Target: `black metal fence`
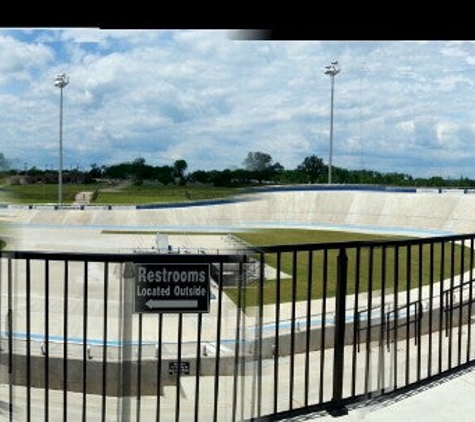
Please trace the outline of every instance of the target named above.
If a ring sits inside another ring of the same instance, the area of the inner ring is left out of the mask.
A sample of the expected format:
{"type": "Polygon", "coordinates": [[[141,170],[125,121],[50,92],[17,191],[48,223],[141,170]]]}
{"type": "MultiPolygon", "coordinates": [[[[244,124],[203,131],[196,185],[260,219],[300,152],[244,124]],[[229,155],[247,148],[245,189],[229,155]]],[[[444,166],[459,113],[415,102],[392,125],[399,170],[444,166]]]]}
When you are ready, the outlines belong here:
{"type": "Polygon", "coordinates": [[[12,420],[201,421],[275,420],[300,413],[325,409],[334,414],[344,413],[347,403],[406,389],[471,363],[475,358],[472,328],[474,321],[474,235],[409,240],[299,245],[266,247],[239,255],[122,255],[22,252],[2,252],[0,263],[0,384],[0,412],[12,420]],[[212,270],[210,313],[171,313],[149,314],[133,312],[134,267],[130,263],[207,263],[212,270]]]}

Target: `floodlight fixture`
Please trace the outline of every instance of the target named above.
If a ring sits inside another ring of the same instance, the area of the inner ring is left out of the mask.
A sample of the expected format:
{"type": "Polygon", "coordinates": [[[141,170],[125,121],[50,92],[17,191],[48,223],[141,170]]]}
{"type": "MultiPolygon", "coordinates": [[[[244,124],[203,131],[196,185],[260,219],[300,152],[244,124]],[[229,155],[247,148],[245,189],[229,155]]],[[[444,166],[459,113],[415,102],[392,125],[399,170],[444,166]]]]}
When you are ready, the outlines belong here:
{"type": "Polygon", "coordinates": [[[329,152],[329,156],[328,177],[328,185],[332,184],[332,167],[333,145],[333,116],[334,94],[334,77],[341,72],[341,68],[338,61],[333,61],[330,65],[326,66],[325,69],[324,74],[330,76],[331,80],[331,104],[330,125],[330,129],[329,152]]]}
{"type": "Polygon", "coordinates": [[[58,208],[60,208],[62,204],[62,184],[63,162],[63,90],[69,83],[69,77],[65,73],[61,73],[56,76],[54,83],[55,87],[59,88],[60,90],[59,130],[59,159],[58,182],[58,208]]]}

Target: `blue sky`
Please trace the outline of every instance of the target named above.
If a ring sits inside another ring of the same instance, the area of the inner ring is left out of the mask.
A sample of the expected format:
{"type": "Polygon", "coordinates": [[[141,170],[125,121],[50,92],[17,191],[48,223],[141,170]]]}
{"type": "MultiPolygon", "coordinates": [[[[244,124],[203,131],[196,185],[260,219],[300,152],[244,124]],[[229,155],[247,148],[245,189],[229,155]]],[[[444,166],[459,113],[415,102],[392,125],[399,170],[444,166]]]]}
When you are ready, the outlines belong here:
{"type": "Polygon", "coordinates": [[[89,167],[92,163],[109,164],[141,157],[151,164],[164,165],[181,158],[188,161],[190,169],[219,169],[240,166],[248,151],[265,151],[287,168],[295,168],[306,156],[316,154],[328,162],[330,80],[322,71],[332,60],[339,60],[343,71],[335,78],[335,98],[334,165],[353,169],[366,168],[386,172],[403,172],[418,176],[475,177],[475,42],[377,41],[237,41],[230,31],[110,31],[78,29],[27,30],[0,29],[0,150],[18,166],[57,168],[59,91],[52,84],[57,73],[66,72],[72,81],[65,91],[64,126],[64,156],[66,167],[89,167]]]}

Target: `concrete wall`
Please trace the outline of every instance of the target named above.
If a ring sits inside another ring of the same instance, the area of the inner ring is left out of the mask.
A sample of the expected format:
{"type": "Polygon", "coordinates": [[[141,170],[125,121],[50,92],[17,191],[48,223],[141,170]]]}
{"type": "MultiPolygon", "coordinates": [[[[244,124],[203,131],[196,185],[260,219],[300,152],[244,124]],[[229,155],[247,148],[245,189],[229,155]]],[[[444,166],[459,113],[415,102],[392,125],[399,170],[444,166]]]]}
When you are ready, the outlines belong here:
{"type": "MultiPolygon", "coordinates": [[[[106,395],[119,397],[137,395],[138,379],[138,361],[107,362],[107,372],[106,395]]],[[[158,359],[143,359],[141,366],[141,395],[155,395],[158,387],[157,367],[158,359]]],[[[100,360],[88,360],[85,362],[87,375],[86,390],[88,394],[102,394],[102,380],[104,363],[100,360]]],[[[438,307],[432,310],[428,310],[421,314],[419,335],[426,335],[431,330],[437,332],[440,326],[448,328],[448,315],[443,312],[442,321],[440,320],[441,312],[438,307]]],[[[64,360],[59,357],[50,357],[48,361],[48,384],[50,389],[62,390],[64,383],[64,360]]],[[[68,391],[83,392],[83,361],[79,359],[68,359],[68,391]]],[[[238,363],[240,367],[238,373],[242,375],[252,373],[255,364],[254,357],[255,348],[259,347],[257,341],[251,340],[246,343],[246,350],[241,349],[238,363]]],[[[30,356],[31,380],[30,387],[45,388],[45,356],[30,356]]],[[[395,334],[391,322],[390,343],[393,348],[395,338],[399,341],[416,336],[414,316],[411,316],[408,331],[405,316],[398,320],[398,328],[395,334]]],[[[26,370],[27,364],[26,355],[15,354],[12,361],[13,365],[12,382],[16,385],[27,385],[26,370]]],[[[169,373],[169,364],[177,360],[162,359],[160,371],[160,383],[162,395],[164,386],[176,385],[177,377],[169,373]]],[[[233,376],[235,371],[235,356],[223,354],[220,358],[219,371],[220,376],[233,376]]],[[[200,376],[214,376],[216,372],[216,357],[202,355],[200,359],[200,376]]],[[[275,337],[272,335],[262,338],[260,359],[272,359],[275,352],[275,337]]],[[[305,329],[294,332],[294,354],[306,353],[307,348],[307,333],[305,329]]],[[[310,331],[308,351],[322,351],[322,329],[319,327],[310,331]]],[[[279,356],[290,356],[292,338],[290,332],[279,335],[279,356]]],[[[463,324],[467,323],[471,314],[469,307],[465,305],[460,316],[460,308],[453,309],[452,326],[457,328],[460,317],[463,324]]],[[[8,383],[8,353],[0,353],[1,382],[8,383]]],[[[323,349],[332,349],[334,341],[334,326],[330,325],[325,328],[323,349]]],[[[363,352],[365,350],[367,337],[366,320],[360,324],[359,343],[363,352]]],[[[346,323],[345,345],[353,345],[354,331],[354,323],[346,323]]],[[[190,373],[181,377],[197,375],[196,357],[183,357],[182,362],[189,362],[190,373]]],[[[372,322],[371,341],[381,340],[381,326],[376,322],[372,322]]],[[[382,338],[386,346],[386,328],[382,338]]]]}
{"type": "Polygon", "coordinates": [[[248,195],[243,201],[205,206],[187,206],[182,208],[142,210],[127,209],[99,210],[14,210],[15,221],[49,225],[106,226],[157,227],[222,227],[302,225],[337,225],[360,228],[408,229],[459,232],[462,233],[475,232],[475,195],[459,193],[420,193],[345,191],[293,191],[289,192],[276,192],[248,195]]]}
{"type": "MultiPolygon", "coordinates": [[[[106,362],[106,395],[115,397],[134,396],[138,394],[138,361],[124,362],[106,362]]],[[[45,357],[32,355],[29,360],[30,368],[30,381],[29,386],[33,388],[45,388],[47,381],[49,390],[63,390],[64,384],[64,360],[60,357],[49,357],[48,362],[48,379],[45,378],[45,357]]],[[[158,382],[159,378],[161,395],[165,386],[176,385],[177,375],[169,373],[169,363],[177,361],[164,358],[161,362],[160,379],[157,375],[157,369],[158,359],[143,359],[141,363],[141,381],[140,386],[142,395],[155,395],[159,386],[158,382]]],[[[15,385],[27,386],[27,355],[17,354],[12,355],[12,373],[8,374],[8,354],[2,353],[0,357],[0,381],[3,385],[11,382],[15,385]]],[[[86,381],[85,386],[87,394],[103,394],[103,376],[104,362],[100,360],[88,360],[85,362],[86,368],[86,381]]],[[[73,392],[83,392],[83,360],[71,358],[67,360],[67,390],[73,392]]],[[[234,376],[235,360],[234,356],[221,356],[219,366],[219,376],[234,376]]],[[[216,357],[202,357],[200,361],[200,375],[205,376],[214,376],[216,372],[216,357]]],[[[181,376],[196,376],[197,369],[196,358],[183,358],[182,362],[188,362],[190,366],[190,374],[181,376]]],[[[244,365],[245,372],[252,370],[252,366],[247,367],[246,362],[252,363],[252,356],[246,355],[239,359],[239,365],[244,365]]],[[[238,373],[243,374],[242,369],[238,373]]]]}

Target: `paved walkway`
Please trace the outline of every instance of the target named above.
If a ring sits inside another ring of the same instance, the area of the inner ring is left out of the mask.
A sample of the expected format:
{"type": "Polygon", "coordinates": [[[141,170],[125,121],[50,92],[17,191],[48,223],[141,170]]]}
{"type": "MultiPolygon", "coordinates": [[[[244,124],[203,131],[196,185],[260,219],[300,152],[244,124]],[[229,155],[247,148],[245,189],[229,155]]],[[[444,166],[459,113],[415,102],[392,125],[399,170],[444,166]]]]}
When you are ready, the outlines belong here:
{"type": "Polygon", "coordinates": [[[80,192],[75,195],[75,200],[73,204],[74,205],[89,205],[95,192],[85,191],[84,192],[80,192]]]}
{"type": "MultiPolygon", "coordinates": [[[[359,421],[376,422],[420,422],[424,421],[437,422],[473,422],[475,412],[475,366],[459,373],[412,391],[404,395],[389,396],[367,403],[357,404],[350,407],[348,415],[337,418],[333,418],[325,412],[316,413],[285,419],[288,422],[307,422],[311,421],[326,422],[355,422],[359,421]]],[[[82,394],[74,393],[68,393],[68,420],[81,420],[82,394]]],[[[63,396],[61,391],[50,390],[50,418],[62,419],[63,396]]],[[[107,397],[107,421],[121,421],[122,410],[121,401],[114,397],[107,397]]],[[[26,390],[22,387],[16,387],[14,395],[17,404],[14,409],[16,416],[15,420],[24,420],[27,411],[24,406],[26,390]]],[[[101,396],[88,396],[87,413],[89,420],[100,420],[101,414],[101,396]]],[[[32,389],[32,405],[38,420],[43,420],[43,410],[44,390],[32,389]]],[[[0,388],[0,421],[8,420],[8,385],[2,384],[0,388]]],[[[143,420],[151,416],[155,417],[155,407],[156,397],[143,397],[142,408],[143,420]]],[[[201,415],[204,421],[212,416],[212,407],[207,414],[204,402],[201,415]]],[[[174,394],[166,394],[162,399],[164,406],[169,401],[174,401],[174,394]]],[[[174,414],[164,411],[162,414],[163,420],[174,420],[174,414]]],[[[181,420],[186,421],[188,417],[185,405],[182,411],[181,420]]],[[[135,407],[136,401],[132,398],[131,403],[132,410],[131,414],[135,416],[135,407]]]]}
{"type": "Polygon", "coordinates": [[[287,419],[290,422],[317,421],[324,422],[329,421],[348,422],[363,420],[369,422],[419,422],[423,421],[438,422],[472,422],[475,418],[475,366],[455,374],[409,392],[405,394],[394,395],[364,403],[357,404],[350,407],[348,415],[335,419],[325,412],[315,413],[287,419]]]}

